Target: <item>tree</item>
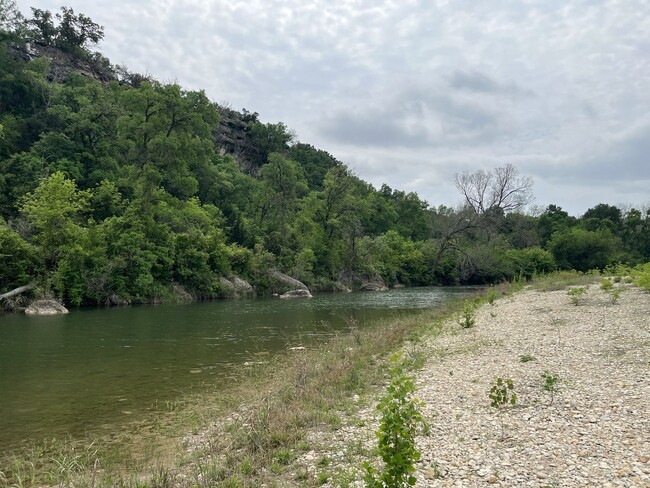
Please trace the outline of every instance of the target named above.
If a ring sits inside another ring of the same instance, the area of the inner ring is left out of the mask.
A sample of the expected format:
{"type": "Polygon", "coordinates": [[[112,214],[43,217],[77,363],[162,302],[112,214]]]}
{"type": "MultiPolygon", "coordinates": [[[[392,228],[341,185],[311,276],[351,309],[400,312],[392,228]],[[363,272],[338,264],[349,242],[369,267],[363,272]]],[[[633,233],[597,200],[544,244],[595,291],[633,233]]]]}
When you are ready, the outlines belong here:
{"type": "Polygon", "coordinates": [[[15,0],[0,0],[0,33],[8,32],[9,33],[13,33],[20,30],[24,24],[24,18],[18,9],[15,0]]]}
{"type": "Polygon", "coordinates": [[[491,211],[497,211],[505,213],[520,209],[532,201],[532,180],[527,177],[520,176],[516,168],[511,164],[486,172],[481,170],[474,173],[465,172],[460,174],[455,174],[455,182],[457,187],[463,195],[466,204],[477,214],[485,214],[491,211]]]}
{"type": "Polygon", "coordinates": [[[561,207],[551,204],[545,210],[540,216],[538,220],[538,228],[542,245],[546,245],[554,233],[564,231],[576,224],[577,220],[566,212],[561,207]]]}
{"type": "Polygon", "coordinates": [[[88,200],[88,193],[78,191],[74,181],[65,178],[63,172],[57,172],[42,180],[38,187],[33,192],[26,195],[21,206],[21,212],[34,227],[36,232],[34,239],[39,247],[48,269],[54,268],[59,258],[65,251],[66,246],[72,244],[78,239],[82,229],[78,222],[82,212],[86,209],[88,200]]]}
{"type": "Polygon", "coordinates": [[[96,44],[104,37],[103,26],[99,25],[83,14],[75,14],[72,8],[66,7],[61,7],[61,12],[54,15],[59,24],[55,24],[51,11],[32,8],[32,18],[27,21],[28,25],[32,27],[30,34],[32,40],[50,46],[54,46],[66,51],[71,52],[85,49],[89,43],[96,44]]]}
{"type": "Polygon", "coordinates": [[[587,229],[593,231],[604,228],[607,228],[614,232],[618,232],[621,230],[623,223],[623,218],[621,210],[615,206],[601,203],[587,210],[580,220],[582,225],[587,229]]]}
{"type": "Polygon", "coordinates": [[[594,269],[602,269],[617,260],[620,247],[620,240],[613,235],[609,230],[605,229],[594,232],[577,227],[574,227],[565,231],[554,234],[547,247],[552,253],[559,268],[572,269],[585,272],[594,269]]]}

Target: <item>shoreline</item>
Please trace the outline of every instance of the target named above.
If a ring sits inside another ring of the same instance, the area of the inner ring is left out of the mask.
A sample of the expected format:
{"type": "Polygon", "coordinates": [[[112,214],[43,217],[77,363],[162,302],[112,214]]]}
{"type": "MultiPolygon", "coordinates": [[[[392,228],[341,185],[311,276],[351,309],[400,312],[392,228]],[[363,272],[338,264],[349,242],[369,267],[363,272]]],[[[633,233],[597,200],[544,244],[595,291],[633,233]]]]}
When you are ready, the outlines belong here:
{"type": "MultiPolygon", "coordinates": [[[[416,465],[417,487],[487,486],[520,487],[561,486],[650,487],[650,320],[650,295],[639,288],[626,286],[618,303],[612,303],[608,294],[592,283],[578,306],[571,302],[566,290],[542,291],[531,288],[484,306],[476,313],[476,325],[470,329],[460,329],[452,320],[446,323],[447,333],[428,341],[422,346],[427,356],[426,364],[416,374],[416,397],[424,403],[423,414],[427,428],[416,439],[423,458],[416,465]],[[497,377],[512,378],[518,398],[516,406],[498,414],[490,406],[489,389],[497,377]],[[544,389],[544,373],[556,374],[559,379],[552,394],[544,389]]],[[[323,456],[330,456],[333,474],[323,486],[341,486],[338,480],[347,478],[350,486],[362,486],[360,466],[369,458],[373,464],[374,431],[378,421],[373,401],[359,410],[338,433],[313,432],[309,439],[324,446],[307,453],[299,460],[316,474],[323,456]]]]}
{"type": "Polygon", "coordinates": [[[416,396],[424,402],[425,427],[416,441],[423,458],[417,465],[417,486],[470,486],[488,484],[499,486],[650,486],[650,443],[637,435],[650,432],[650,411],[641,399],[650,397],[650,334],[647,318],[650,314],[650,296],[640,288],[626,285],[618,303],[612,303],[606,293],[598,288],[594,276],[583,276],[579,284],[592,283],[578,306],[572,304],[565,284],[542,291],[540,282],[510,296],[511,287],[496,288],[502,296],[491,305],[483,297],[474,328],[462,329],[457,322],[463,301],[377,325],[368,331],[351,329],[351,333],[331,341],[323,350],[297,351],[262,368],[254,365],[237,381],[229,398],[218,398],[217,392],[190,398],[148,434],[165,445],[157,455],[143,453],[141,464],[128,463],[115,473],[103,458],[52,484],[86,487],[91,479],[108,477],[124,486],[348,486],[362,486],[362,462],[377,463],[373,456],[377,418],[375,407],[385,385],[387,356],[402,349],[416,381],[416,396]],[[512,377],[519,398],[517,406],[498,416],[489,405],[489,385],[497,376],[512,377]],[[540,377],[544,370],[558,374],[559,380],[552,405],[540,377]],[[627,399],[617,407],[610,396],[627,399]],[[499,421],[503,420],[506,434],[502,439],[499,421]],[[611,452],[601,450],[611,443],[611,452]]]}

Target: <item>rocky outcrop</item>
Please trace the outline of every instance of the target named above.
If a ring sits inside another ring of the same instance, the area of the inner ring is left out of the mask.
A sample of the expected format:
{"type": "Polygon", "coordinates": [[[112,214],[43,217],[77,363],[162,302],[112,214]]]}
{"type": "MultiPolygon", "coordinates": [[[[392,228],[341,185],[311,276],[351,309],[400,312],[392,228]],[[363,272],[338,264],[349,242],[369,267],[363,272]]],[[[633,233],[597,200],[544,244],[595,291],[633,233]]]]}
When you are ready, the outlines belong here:
{"type": "Polygon", "coordinates": [[[29,305],[25,310],[25,313],[29,315],[49,315],[66,314],[70,312],[62,304],[55,300],[45,299],[41,300],[36,300],[29,305]]]}
{"type": "Polygon", "coordinates": [[[248,174],[256,174],[258,166],[253,162],[259,160],[261,153],[260,149],[252,141],[250,135],[250,123],[256,121],[256,114],[241,113],[226,107],[221,106],[217,106],[220,115],[219,126],[213,132],[213,137],[221,155],[229,155],[233,157],[238,164],[241,171],[248,174]]]}
{"type": "Polygon", "coordinates": [[[235,276],[230,279],[223,277],[220,278],[220,282],[222,293],[225,298],[243,298],[252,296],[254,291],[251,285],[246,281],[236,276],[235,276]]]}
{"type": "Polygon", "coordinates": [[[53,82],[64,82],[70,74],[80,74],[98,81],[104,84],[117,79],[109,61],[97,52],[81,52],[73,53],[65,51],[56,47],[34,42],[23,46],[14,48],[14,56],[28,61],[35,58],[47,58],[49,61],[47,76],[48,81],[53,82]]]}
{"type": "Polygon", "coordinates": [[[290,291],[301,290],[309,291],[307,286],[300,281],[285,274],[278,271],[270,271],[268,275],[269,286],[271,293],[281,295],[290,291]]]}
{"type": "Polygon", "coordinates": [[[279,296],[279,298],[283,299],[298,298],[312,298],[312,297],[311,293],[307,290],[302,289],[298,289],[296,290],[290,290],[279,296]]]}

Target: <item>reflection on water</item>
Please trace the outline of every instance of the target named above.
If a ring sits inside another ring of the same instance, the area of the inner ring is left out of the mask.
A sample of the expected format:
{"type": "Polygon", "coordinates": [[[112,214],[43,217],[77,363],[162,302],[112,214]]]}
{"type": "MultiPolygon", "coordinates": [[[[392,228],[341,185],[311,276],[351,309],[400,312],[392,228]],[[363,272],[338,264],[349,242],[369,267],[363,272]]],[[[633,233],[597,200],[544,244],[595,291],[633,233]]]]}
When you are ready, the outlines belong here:
{"type": "Polygon", "coordinates": [[[322,294],[308,300],[288,300],[268,299],[208,302],[196,304],[78,310],[65,316],[33,317],[22,315],[0,315],[0,451],[14,447],[21,441],[97,432],[125,422],[154,404],[172,401],[193,388],[224,383],[232,369],[247,361],[259,361],[259,356],[285,350],[292,346],[315,344],[320,339],[347,328],[347,321],[352,318],[362,325],[378,319],[415,309],[435,307],[454,294],[467,293],[467,288],[436,288],[402,289],[379,293],[322,294]]]}

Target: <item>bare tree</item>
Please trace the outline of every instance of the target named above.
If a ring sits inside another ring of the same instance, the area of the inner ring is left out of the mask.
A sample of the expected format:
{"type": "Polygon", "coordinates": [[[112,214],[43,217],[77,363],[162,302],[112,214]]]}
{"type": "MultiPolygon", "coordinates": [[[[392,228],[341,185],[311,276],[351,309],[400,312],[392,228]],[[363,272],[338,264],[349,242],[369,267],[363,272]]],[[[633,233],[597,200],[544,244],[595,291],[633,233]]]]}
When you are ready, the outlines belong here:
{"type": "Polygon", "coordinates": [[[466,203],[476,214],[483,214],[497,210],[506,213],[517,210],[533,201],[532,188],[532,180],[528,177],[520,176],[517,169],[510,163],[505,166],[488,171],[480,170],[474,173],[466,172],[454,175],[456,185],[463,195],[466,203]]]}
{"type": "Polygon", "coordinates": [[[460,242],[463,238],[479,232],[488,237],[496,233],[505,213],[516,211],[529,203],[533,200],[531,178],[520,176],[514,165],[509,164],[489,171],[480,170],[474,173],[466,172],[454,175],[456,185],[464,197],[463,206],[457,209],[440,209],[435,225],[436,229],[438,249],[433,262],[433,269],[437,268],[443,256],[451,251],[461,255],[461,268],[466,273],[471,273],[475,266],[474,257],[464,252],[460,242]]]}

